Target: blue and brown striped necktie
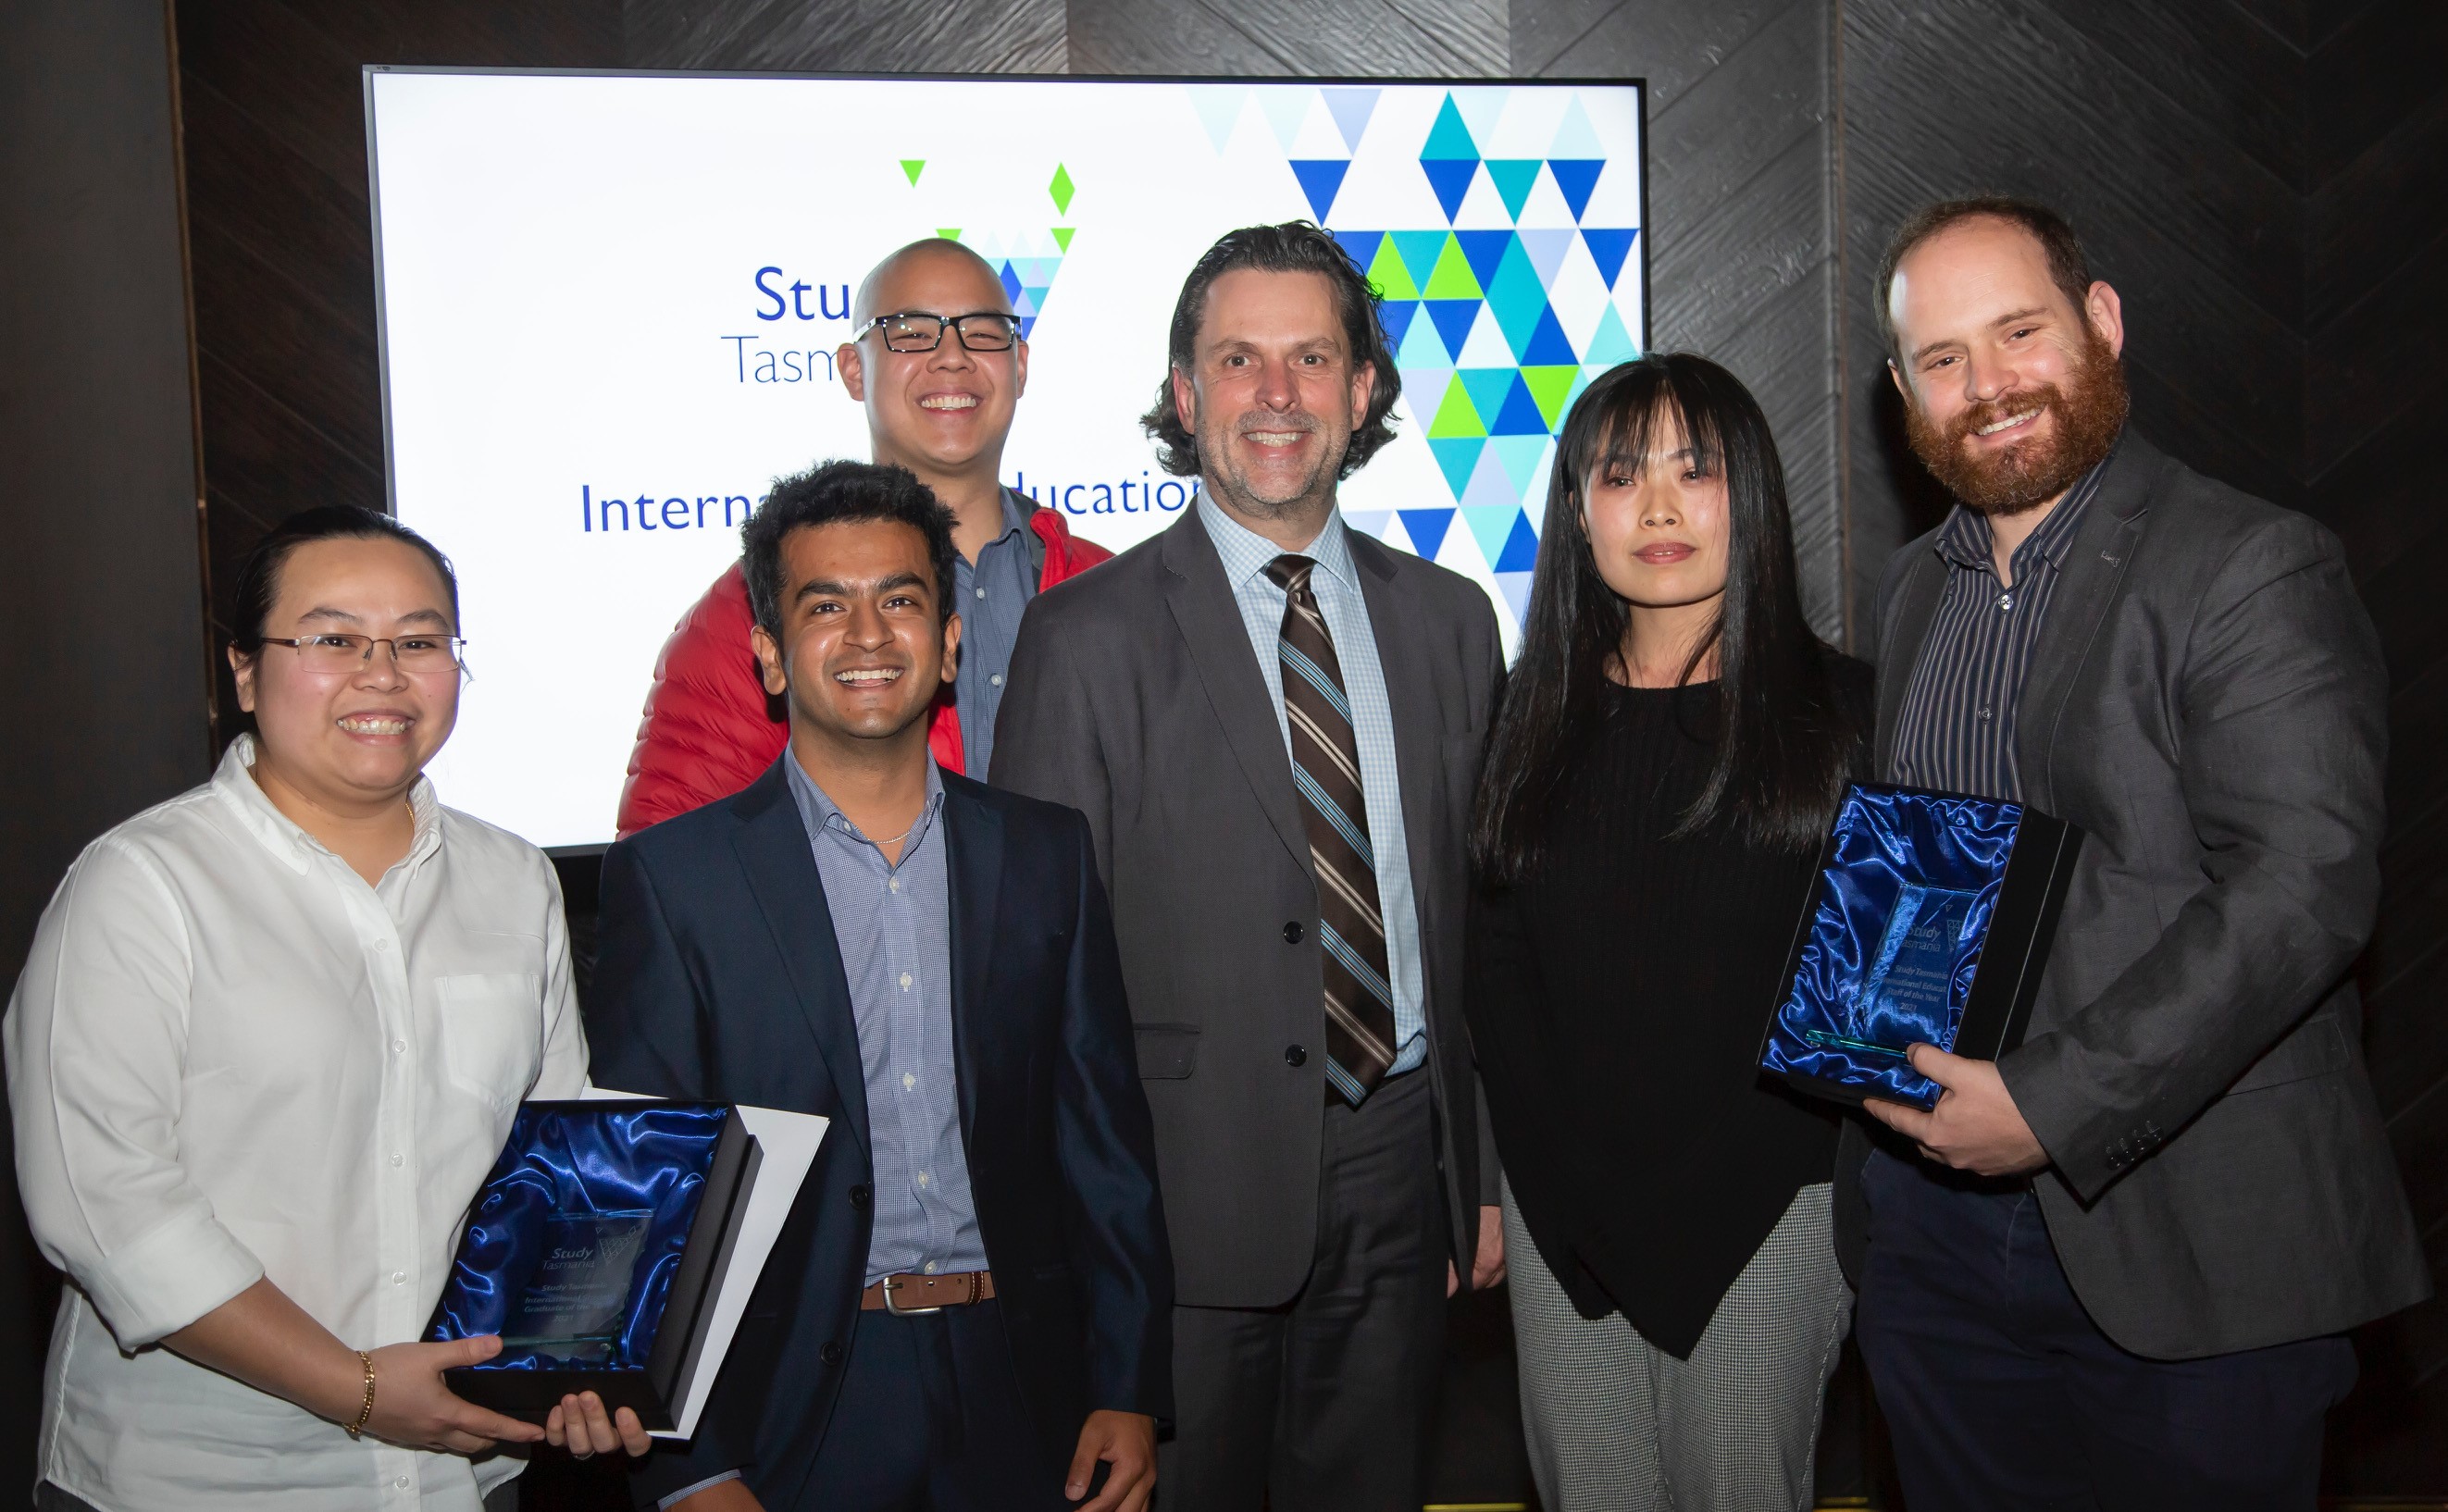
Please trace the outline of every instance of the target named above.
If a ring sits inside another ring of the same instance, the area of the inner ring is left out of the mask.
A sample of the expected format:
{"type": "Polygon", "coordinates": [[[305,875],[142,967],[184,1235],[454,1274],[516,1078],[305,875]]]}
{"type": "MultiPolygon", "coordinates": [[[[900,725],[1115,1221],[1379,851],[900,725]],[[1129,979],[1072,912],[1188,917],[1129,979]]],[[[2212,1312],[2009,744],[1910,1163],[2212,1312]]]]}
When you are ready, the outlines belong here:
{"type": "Polygon", "coordinates": [[[1288,597],[1278,645],[1293,766],[1319,897],[1329,1089],[1357,1107],[1396,1060],[1393,993],[1353,721],[1334,645],[1312,586],[1313,560],[1289,553],[1274,559],[1265,570],[1288,597]]]}

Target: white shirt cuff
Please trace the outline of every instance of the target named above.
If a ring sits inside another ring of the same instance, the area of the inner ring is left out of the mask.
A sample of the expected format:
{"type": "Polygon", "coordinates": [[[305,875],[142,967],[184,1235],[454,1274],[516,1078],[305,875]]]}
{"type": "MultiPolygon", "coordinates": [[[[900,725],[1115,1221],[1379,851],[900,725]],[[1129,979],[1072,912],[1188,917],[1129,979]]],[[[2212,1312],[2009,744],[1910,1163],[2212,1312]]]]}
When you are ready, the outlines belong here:
{"type": "Polygon", "coordinates": [[[720,1483],[740,1479],[740,1472],[736,1469],[722,1472],[662,1497],[657,1504],[666,1512],[687,1499],[720,1483]]]}

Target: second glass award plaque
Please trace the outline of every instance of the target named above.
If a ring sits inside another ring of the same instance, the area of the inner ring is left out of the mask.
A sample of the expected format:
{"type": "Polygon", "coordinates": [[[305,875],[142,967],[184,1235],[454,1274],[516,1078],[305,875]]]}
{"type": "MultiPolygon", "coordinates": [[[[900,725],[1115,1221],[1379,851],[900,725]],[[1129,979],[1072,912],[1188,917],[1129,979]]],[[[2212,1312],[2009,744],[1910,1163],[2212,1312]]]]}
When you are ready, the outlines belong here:
{"type": "Polygon", "coordinates": [[[1913,1070],[1906,1054],[1916,1042],[1990,1061],[2018,1045],[2080,841],[2079,831],[2022,804],[1907,789],[1856,784],[1848,790],[1823,849],[1819,877],[1801,918],[1780,997],[1762,1045],[1761,1066],[1806,1091],[1853,1101],[1871,1097],[1932,1107],[1941,1089],[1913,1070]]]}

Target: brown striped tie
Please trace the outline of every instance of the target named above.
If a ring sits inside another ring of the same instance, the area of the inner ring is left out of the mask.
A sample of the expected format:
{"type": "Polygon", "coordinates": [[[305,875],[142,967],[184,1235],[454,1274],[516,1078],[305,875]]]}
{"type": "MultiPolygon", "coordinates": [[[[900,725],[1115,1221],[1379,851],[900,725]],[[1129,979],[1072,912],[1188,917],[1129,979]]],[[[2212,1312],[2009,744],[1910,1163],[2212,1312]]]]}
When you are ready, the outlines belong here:
{"type": "Polygon", "coordinates": [[[1287,553],[1269,564],[1267,575],[1288,594],[1278,647],[1294,772],[1319,896],[1329,1089],[1356,1107],[1384,1077],[1396,1056],[1393,997],[1352,716],[1333,642],[1310,582],[1315,564],[1310,558],[1287,553]]]}

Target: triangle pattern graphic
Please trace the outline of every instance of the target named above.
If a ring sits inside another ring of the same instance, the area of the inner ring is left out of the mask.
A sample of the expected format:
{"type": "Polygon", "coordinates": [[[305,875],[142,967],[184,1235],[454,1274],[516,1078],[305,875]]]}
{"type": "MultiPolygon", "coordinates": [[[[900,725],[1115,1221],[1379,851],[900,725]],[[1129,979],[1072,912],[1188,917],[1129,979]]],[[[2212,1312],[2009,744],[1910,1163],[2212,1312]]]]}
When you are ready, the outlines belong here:
{"type": "Polygon", "coordinates": [[[1446,439],[1430,437],[1429,444],[1450,488],[1458,499],[1465,493],[1481,454],[1486,444],[1483,439],[1464,438],[1446,439]]]}
{"type": "Polygon", "coordinates": [[[1292,160],[1290,164],[1311,208],[1313,219],[1322,223],[1328,220],[1333,201],[1350,166],[1349,160],[1292,160]]]}
{"type": "Polygon", "coordinates": [[[1311,105],[1316,98],[1314,90],[1297,86],[1268,86],[1255,89],[1255,98],[1280,150],[1289,153],[1311,105]]]}
{"type": "Polygon", "coordinates": [[[1378,88],[1357,87],[1335,87],[1321,90],[1324,101],[1348,150],[1355,153],[1382,92],[1378,88]]]}
{"type": "Polygon", "coordinates": [[[1431,561],[1435,559],[1455,514],[1453,507],[1403,509],[1401,513],[1405,525],[1414,544],[1418,555],[1431,561]]]}
{"type": "Polygon", "coordinates": [[[1420,154],[1422,160],[1465,160],[1476,162],[1481,154],[1452,95],[1447,93],[1420,154]]]}
{"type": "Polygon", "coordinates": [[[1420,163],[1449,222],[1460,208],[1481,166],[1476,159],[1455,160],[1425,159],[1420,163]]]}
{"type": "Polygon", "coordinates": [[[1485,166],[1511,218],[1519,218],[1536,182],[1541,164],[1539,159],[1525,160],[1489,160],[1485,166]]]}
{"type": "Polygon", "coordinates": [[[1215,151],[1222,154],[1253,89],[1247,86],[1213,85],[1195,85],[1188,86],[1191,103],[1215,151]]]}
{"type": "MultiPolygon", "coordinates": [[[[1409,500],[1410,507],[1351,516],[1353,526],[1431,559],[1459,552],[1457,536],[1468,536],[1516,621],[1526,609],[1540,536],[1532,511],[1545,496],[1560,431],[1572,403],[1596,376],[1639,351],[1632,334],[1643,287],[1623,281],[1640,246],[1638,226],[1581,223],[1629,219],[1598,205],[1612,149],[1594,125],[1591,104],[1576,92],[1557,116],[1522,120],[1506,86],[1455,86],[1437,98],[1432,123],[1408,144],[1387,142],[1375,86],[1193,86],[1202,123],[1219,148],[1240,128],[1253,94],[1313,216],[1329,226],[1381,296],[1380,319],[1403,384],[1406,421],[1425,437],[1452,502],[1409,500]],[[1424,175],[1405,191],[1414,199],[1425,182],[1442,214],[1412,211],[1409,224],[1337,225],[1332,219],[1352,181],[1349,157],[1374,128],[1379,151],[1409,145],[1424,175]]],[[[1010,249],[1023,297],[1042,306],[1053,268],[1038,273],[1018,244],[1010,249]]],[[[1420,132],[1419,116],[1404,116],[1408,131],[1420,132]]]]}
{"type": "Polygon", "coordinates": [[[1630,251],[1638,234],[1637,228],[1595,228],[1583,227],[1580,234],[1606,286],[1612,289],[1617,280],[1630,251]]]}
{"type": "Polygon", "coordinates": [[[1576,220],[1584,214],[1605,163],[1603,160],[1549,159],[1548,165],[1576,220]]]}
{"type": "Polygon", "coordinates": [[[1508,606],[1513,610],[1517,623],[1526,622],[1528,603],[1534,573],[1529,571],[1493,573],[1508,606]]]}
{"type": "Polygon", "coordinates": [[[1517,508],[1501,554],[1490,564],[1495,572],[1529,572],[1535,565],[1538,545],[1537,538],[1530,526],[1526,512],[1517,508]]]}
{"type": "Polygon", "coordinates": [[[1493,506],[1465,505],[1460,510],[1473,538],[1492,570],[1501,555],[1515,521],[1521,512],[1517,505],[1506,503],[1493,506]]]}
{"type": "Polygon", "coordinates": [[[1577,93],[1559,124],[1557,133],[1548,149],[1550,157],[1579,160],[1603,158],[1605,150],[1590,120],[1580,97],[1577,93]]]}

